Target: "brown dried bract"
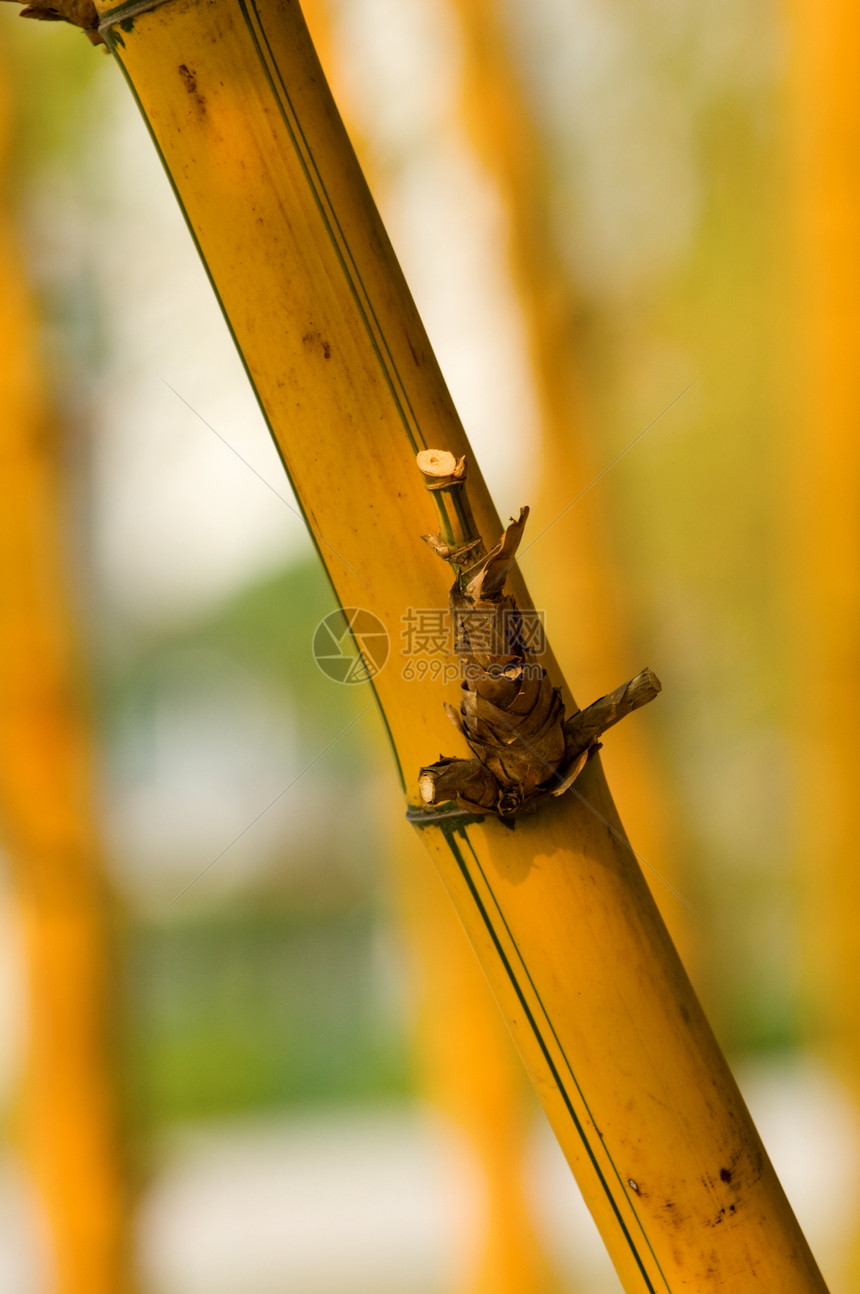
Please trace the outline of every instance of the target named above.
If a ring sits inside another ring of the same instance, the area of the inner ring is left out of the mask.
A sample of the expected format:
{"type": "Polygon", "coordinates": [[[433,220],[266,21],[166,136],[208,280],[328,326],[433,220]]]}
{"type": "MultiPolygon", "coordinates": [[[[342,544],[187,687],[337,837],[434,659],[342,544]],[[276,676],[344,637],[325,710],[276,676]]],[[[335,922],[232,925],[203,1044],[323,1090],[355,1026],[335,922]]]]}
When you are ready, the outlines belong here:
{"type": "MultiPolygon", "coordinates": [[[[443,759],[421,770],[419,783],[424,803],[434,804],[453,799],[469,811],[511,814],[532,809],[538,792],[565,762],[564,707],[557,689],[524,646],[521,615],[513,598],[504,594],[505,578],[522,536],[529,509],[523,508],[518,519],[510,523],[498,544],[470,572],[464,590],[457,579],[450,593],[450,605],[455,627],[455,648],[460,659],[462,676],[460,708],[455,720],[474,755],[474,760],[443,759]]],[[[433,545],[439,555],[451,560],[441,543],[433,545]]]]}
{"type": "Polygon", "coordinates": [[[20,17],[49,21],[64,21],[83,29],[94,46],[106,43],[98,30],[99,16],[93,0],[34,0],[21,10],[20,17]]]}
{"type": "MultiPolygon", "coordinates": [[[[426,807],[452,801],[474,814],[492,812],[504,817],[533,812],[547,795],[560,795],[569,789],[591,755],[599,748],[599,736],[620,718],[655,697],[661,685],[650,669],[566,721],[561,695],[525,644],[522,617],[515,600],[504,592],[507,573],[515,558],[530,510],[523,508],[517,520],[512,520],[496,546],[470,566],[470,554],[484,551],[479,536],[459,533],[452,542],[435,535],[424,537],[437,554],[459,570],[449,597],[462,678],[459,712],[447,704],[446,711],[469,745],[473,759],[442,758],[419,771],[419,794],[426,807]]],[[[460,460],[456,478],[446,472],[446,488],[464,490],[466,465],[460,460]]]]}

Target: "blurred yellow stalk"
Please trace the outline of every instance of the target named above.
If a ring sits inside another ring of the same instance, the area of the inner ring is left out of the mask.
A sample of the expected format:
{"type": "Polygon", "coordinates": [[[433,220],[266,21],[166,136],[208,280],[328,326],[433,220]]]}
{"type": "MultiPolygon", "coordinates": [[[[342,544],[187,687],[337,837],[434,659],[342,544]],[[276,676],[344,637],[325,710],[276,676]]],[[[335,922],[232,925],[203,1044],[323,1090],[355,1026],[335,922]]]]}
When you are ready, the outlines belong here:
{"type": "MultiPolygon", "coordinates": [[[[860,11],[846,0],[821,5],[797,0],[789,6],[793,51],[792,112],[799,302],[796,334],[800,412],[793,505],[790,585],[797,591],[798,637],[803,650],[799,663],[800,781],[807,949],[806,980],[816,988],[809,1005],[823,1050],[846,1080],[860,1109],[860,946],[856,916],[860,903],[855,811],[860,770],[860,382],[860,172],[857,165],[860,134],[860,11]]],[[[860,1286],[860,1230],[845,1288],[860,1286]]]]}
{"type": "MultiPolygon", "coordinates": [[[[3,486],[0,533],[0,832],[14,871],[23,922],[29,984],[29,1046],[21,1103],[22,1134],[26,1153],[46,1214],[51,1288],[59,1294],[121,1294],[128,1290],[127,1195],[122,1176],[112,1024],[112,989],[115,982],[107,908],[94,822],[90,734],[80,691],[81,678],[66,595],[59,430],[49,412],[37,356],[36,326],[8,210],[0,210],[0,458],[3,486]]],[[[7,135],[5,113],[0,141],[7,135]]]]}
{"type": "MultiPolygon", "coordinates": [[[[566,265],[561,263],[549,208],[552,178],[546,151],[511,59],[500,0],[448,0],[458,20],[464,47],[463,87],[465,116],[479,155],[502,199],[506,218],[510,267],[525,329],[540,417],[540,488],[534,512],[547,521],[556,518],[550,543],[565,552],[565,561],[535,565],[530,587],[539,607],[552,606],[550,629],[561,668],[590,692],[601,694],[642,664],[631,657],[622,581],[611,559],[610,536],[598,488],[590,488],[606,463],[595,462],[588,435],[593,425],[579,356],[582,330],[578,322],[579,305],[566,265]]],[[[636,847],[666,875],[671,847],[663,799],[641,724],[623,724],[609,743],[606,759],[636,847]]],[[[670,891],[652,880],[655,897],[661,908],[670,891]]],[[[678,903],[672,903],[673,928],[678,925],[678,903]]]]}
{"type": "MultiPolygon", "coordinates": [[[[157,5],[100,6],[108,39],[143,112],[190,225],[342,605],[365,608],[385,625],[395,656],[372,681],[409,800],[417,803],[417,769],[444,751],[464,751],[442,709],[454,689],[441,675],[417,685],[396,655],[408,609],[447,607],[448,571],[419,537],[437,522],[413,455],[428,445],[460,456],[470,449],[341,124],[296,4],[282,0],[170,0],[157,5]]],[[[620,827],[598,760],[592,760],[573,793],[514,823],[457,815],[424,824],[421,839],[434,858],[487,973],[542,1100],[627,1291],[736,1289],[805,1294],[825,1288],[620,827]]],[[[501,527],[477,469],[471,469],[470,494],[478,531],[493,543],[501,527]]],[[[518,575],[511,582],[522,607],[531,605],[518,575]]],[[[562,682],[547,653],[546,668],[562,682]]]]}

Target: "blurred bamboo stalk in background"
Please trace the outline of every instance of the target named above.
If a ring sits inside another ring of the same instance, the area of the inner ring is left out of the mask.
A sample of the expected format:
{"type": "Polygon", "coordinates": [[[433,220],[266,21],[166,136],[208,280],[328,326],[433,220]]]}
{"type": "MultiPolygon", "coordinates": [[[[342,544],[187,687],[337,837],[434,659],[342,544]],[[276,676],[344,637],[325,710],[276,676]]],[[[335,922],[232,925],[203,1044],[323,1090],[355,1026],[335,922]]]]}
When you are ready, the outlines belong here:
{"type": "MultiPolygon", "coordinates": [[[[804,980],[814,986],[806,1017],[824,1054],[844,1079],[860,1111],[860,942],[857,917],[860,901],[855,812],[860,768],[860,327],[860,83],[860,11],[847,0],[818,5],[809,0],[796,0],[788,6],[792,51],[792,158],[794,166],[799,304],[795,340],[801,384],[792,507],[789,586],[796,589],[797,638],[801,642],[798,747],[805,753],[799,773],[807,958],[804,980]]],[[[860,1228],[843,1288],[860,1288],[860,1228]]]]}
{"type": "MultiPolygon", "coordinates": [[[[101,4],[102,28],[139,104],[188,220],[342,606],[376,614],[394,643],[410,608],[446,608],[450,574],[420,537],[439,522],[414,457],[423,448],[470,459],[470,518],[487,545],[497,542],[501,526],[328,90],[297,5],[289,0],[166,0],[153,6],[101,4]]],[[[416,820],[487,973],[541,1099],[628,1294],[686,1287],[699,1293],[743,1287],[746,1294],[812,1294],[826,1289],[626,841],[596,757],[582,771],[578,796],[562,795],[512,823],[493,815],[425,814],[416,820]]],[[[418,807],[418,771],[441,750],[464,749],[444,713],[452,692],[442,674],[416,685],[395,660],[372,679],[407,799],[418,807]]],[[[549,650],[540,658],[572,714],[576,707],[549,650]]],[[[511,566],[509,583],[523,611],[532,606],[519,572],[511,566]]]]}
{"type": "MultiPolygon", "coordinates": [[[[23,928],[29,985],[27,1063],[20,1100],[22,1145],[45,1213],[50,1289],[57,1294],[125,1294],[129,1289],[128,1204],[120,1137],[113,1010],[115,980],[111,927],[94,815],[91,735],[81,685],[82,675],[69,611],[63,535],[62,444],[36,357],[38,348],[34,306],[22,273],[11,213],[5,206],[0,212],[0,458],[3,486],[0,533],[0,833],[12,866],[23,928]]],[[[0,85],[0,166],[8,137],[8,105],[0,85]]]]}
{"type": "MultiPolygon", "coordinates": [[[[463,112],[478,154],[499,194],[506,217],[510,271],[523,320],[540,420],[540,484],[534,512],[553,527],[551,545],[565,557],[553,563],[535,563],[529,584],[539,607],[553,606],[549,628],[563,672],[589,694],[599,695],[642,663],[631,658],[629,617],[621,572],[613,560],[611,536],[598,488],[589,488],[606,464],[595,460],[594,416],[589,406],[582,360],[581,304],[561,256],[550,212],[552,170],[548,147],[513,62],[500,0],[447,0],[458,22],[463,44],[463,112]]],[[[604,758],[630,834],[644,856],[655,861],[666,878],[672,877],[671,837],[666,824],[665,796],[642,725],[628,724],[615,734],[604,758]]],[[[659,907],[670,910],[673,938],[685,946],[678,902],[666,903],[670,890],[647,876],[659,907]]]]}
{"type": "MultiPolygon", "coordinates": [[[[417,1086],[420,1096],[452,1122],[470,1159],[468,1179],[474,1186],[474,1226],[458,1233],[456,1250],[451,1256],[451,1290],[464,1294],[550,1294],[555,1287],[548,1256],[535,1228],[526,1193],[525,1168],[534,1122],[534,1104],[515,1048],[474,953],[439,879],[427,869],[427,859],[415,832],[402,819],[397,795],[381,797],[381,812],[392,817],[391,853],[395,863],[395,896],[409,950],[417,1086]]],[[[306,0],[303,9],[311,36],[336,98],[340,100],[337,62],[331,51],[329,5],[323,0],[306,0]]],[[[362,147],[347,116],[347,127],[374,193],[378,182],[366,148],[362,147]]]]}

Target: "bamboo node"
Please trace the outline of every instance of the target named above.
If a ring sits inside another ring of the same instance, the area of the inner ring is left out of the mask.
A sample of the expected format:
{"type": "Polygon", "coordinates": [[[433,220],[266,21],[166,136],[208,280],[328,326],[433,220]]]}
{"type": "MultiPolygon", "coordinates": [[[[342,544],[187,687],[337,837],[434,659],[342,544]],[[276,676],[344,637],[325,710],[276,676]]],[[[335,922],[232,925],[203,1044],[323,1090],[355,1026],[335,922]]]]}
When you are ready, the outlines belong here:
{"type": "Polygon", "coordinates": [[[449,607],[455,626],[455,650],[460,660],[461,696],[459,711],[446,702],[445,711],[467,742],[472,758],[442,757],[418,771],[419,800],[427,810],[452,801],[464,811],[477,814],[493,813],[503,819],[534,812],[545,798],[565,794],[600,747],[600,737],[608,728],[655,697],[662,688],[658,678],[648,667],[611,693],[566,719],[561,695],[526,644],[520,609],[513,597],[505,593],[506,576],[515,559],[530,510],[524,506],[489,553],[474,530],[465,490],[466,462],[444,451],[424,450],[416,458],[430,489],[456,491],[463,519],[459,544],[437,535],[422,536],[436,554],[451,565],[457,574],[449,594],[449,607]]]}

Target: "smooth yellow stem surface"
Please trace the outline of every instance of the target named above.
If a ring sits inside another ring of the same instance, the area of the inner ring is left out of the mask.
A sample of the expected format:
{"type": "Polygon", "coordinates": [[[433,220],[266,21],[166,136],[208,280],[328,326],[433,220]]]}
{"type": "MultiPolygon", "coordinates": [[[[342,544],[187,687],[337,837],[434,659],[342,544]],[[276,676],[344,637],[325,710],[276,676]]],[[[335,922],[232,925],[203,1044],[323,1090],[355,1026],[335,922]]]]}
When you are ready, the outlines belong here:
{"type": "MultiPolygon", "coordinates": [[[[373,681],[410,801],[416,802],[418,768],[439,753],[466,753],[441,708],[454,689],[441,678],[410,682],[397,651],[407,608],[445,608],[448,573],[419,536],[437,526],[433,504],[413,463],[416,449],[431,447],[468,455],[468,444],[324,82],[297,5],[281,0],[171,0],[149,11],[117,10],[107,31],[170,174],[342,604],[372,610],[392,635],[393,657],[373,681]]],[[[456,819],[420,829],[479,956],[627,1291],[735,1290],[808,1294],[825,1288],[624,837],[597,760],[581,778],[581,796],[567,795],[512,826],[494,819],[456,819]]],[[[479,529],[492,543],[501,529],[480,475],[471,473],[470,495],[479,529]]],[[[512,582],[523,606],[529,602],[519,579],[512,582]]]]}
{"type": "MultiPolygon", "coordinates": [[[[391,854],[395,861],[397,908],[407,943],[418,1094],[455,1124],[469,1162],[469,1179],[474,1185],[472,1225],[457,1236],[449,1287],[453,1294],[551,1294],[556,1287],[549,1257],[526,1199],[526,1168],[534,1122],[534,1100],[509,1034],[478,963],[438,876],[428,867],[420,839],[406,822],[396,821],[401,812],[395,793],[380,809],[391,821],[391,854]]],[[[305,0],[303,11],[313,42],[336,96],[341,99],[336,60],[330,56],[329,4],[324,0],[305,0]]],[[[347,115],[347,126],[364,170],[375,191],[377,178],[347,115]]],[[[461,1159],[451,1159],[452,1172],[461,1159]]]]}
{"type": "Polygon", "coordinates": [[[401,904],[409,937],[408,961],[415,1004],[419,1091],[455,1124],[469,1157],[469,1180],[474,1183],[473,1215],[468,1234],[459,1236],[452,1287],[458,1294],[550,1294],[558,1287],[529,1209],[524,1169],[534,1125],[534,1108],[519,1061],[477,961],[445,891],[412,828],[405,821],[398,825],[397,842],[401,904]]]}

